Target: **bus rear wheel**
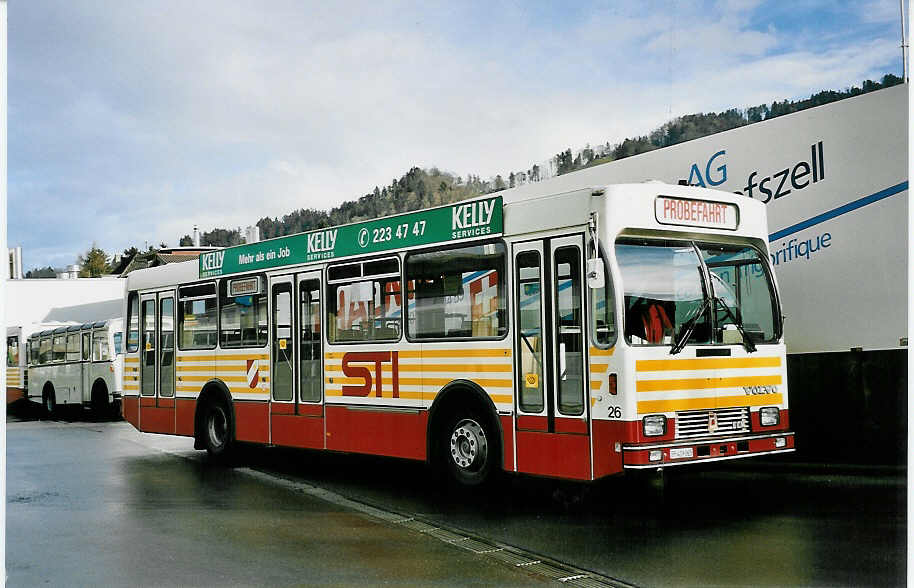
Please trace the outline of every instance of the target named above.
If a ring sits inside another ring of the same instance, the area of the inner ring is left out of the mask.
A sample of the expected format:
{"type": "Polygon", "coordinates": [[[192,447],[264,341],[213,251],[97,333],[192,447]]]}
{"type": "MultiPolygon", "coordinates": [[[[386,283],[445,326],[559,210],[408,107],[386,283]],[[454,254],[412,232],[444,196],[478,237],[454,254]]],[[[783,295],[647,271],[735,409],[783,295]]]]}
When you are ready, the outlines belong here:
{"type": "Polygon", "coordinates": [[[232,425],[230,412],[223,402],[216,400],[209,400],[205,406],[202,419],[203,429],[203,445],[210,456],[214,458],[226,458],[230,452],[233,443],[232,432],[232,425]]]}
{"type": "Polygon", "coordinates": [[[496,461],[498,444],[495,432],[487,420],[472,412],[466,411],[457,411],[447,422],[440,440],[441,459],[450,478],[463,486],[472,487],[482,486],[491,480],[496,461]]]}
{"type": "Polygon", "coordinates": [[[97,381],[92,390],[91,406],[95,417],[98,418],[104,418],[112,416],[112,411],[108,401],[108,390],[106,384],[102,381],[97,381]]]}

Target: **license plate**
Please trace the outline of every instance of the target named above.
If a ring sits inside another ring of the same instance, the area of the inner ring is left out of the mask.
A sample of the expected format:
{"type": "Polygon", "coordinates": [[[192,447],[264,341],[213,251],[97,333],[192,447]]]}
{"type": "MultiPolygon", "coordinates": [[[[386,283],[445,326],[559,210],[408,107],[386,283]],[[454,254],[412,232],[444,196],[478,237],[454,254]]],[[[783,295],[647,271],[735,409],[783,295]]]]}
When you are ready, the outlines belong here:
{"type": "Polygon", "coordinates": [[[670,459],[675,459],[692,458],[694,454],[693,453],[693,448],[689,447],[684,448],[670,448],[670,459]]]}

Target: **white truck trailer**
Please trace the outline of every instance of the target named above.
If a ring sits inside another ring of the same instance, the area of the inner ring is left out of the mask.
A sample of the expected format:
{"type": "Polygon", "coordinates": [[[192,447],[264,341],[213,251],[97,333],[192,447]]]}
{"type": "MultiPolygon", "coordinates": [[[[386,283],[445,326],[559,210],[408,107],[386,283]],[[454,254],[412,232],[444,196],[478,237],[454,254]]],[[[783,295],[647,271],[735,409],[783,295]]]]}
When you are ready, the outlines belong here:
{"type": "Polygon", "coordinates": [[[798,457],[818,460],[902,463],[905,457],[906,407],[908,227],[908,84],[903,84],[538,182],[526,184],[503,193],[506,203],[531,193],[550,193],[595,185],[656,179],[671,183],[681,182],[737,192],[768,204],[771,258],[782,292],[793,427],[797,432],[798,457]]]}

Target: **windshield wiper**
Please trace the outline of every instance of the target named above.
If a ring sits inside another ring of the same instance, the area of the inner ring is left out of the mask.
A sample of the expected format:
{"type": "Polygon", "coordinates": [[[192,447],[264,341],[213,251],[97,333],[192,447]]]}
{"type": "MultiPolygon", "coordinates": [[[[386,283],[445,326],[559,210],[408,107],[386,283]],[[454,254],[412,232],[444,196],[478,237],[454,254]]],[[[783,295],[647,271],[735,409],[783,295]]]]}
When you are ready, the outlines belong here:
{"type": "Polygon", "coordinates": [[[734,313],[726,303],[720,298],[716,297],[713,299],[721,305],[736,327],[742,338],[743,344],[747,352],[751,353],[757,351],[756,346],[747,333],[744,328],[741,321],[737,319],[734,313]]]}
{"type": "Polygon", "coordinates": [[[682,351],[686,343],[691,336],[696,326],[698,321],[709,307],[712,299],[706,298],[693,316],[685,322],[681,331],[678,340],[674,337],[673,343],[671,347],[670,354],[677,354],[682,351]]]}

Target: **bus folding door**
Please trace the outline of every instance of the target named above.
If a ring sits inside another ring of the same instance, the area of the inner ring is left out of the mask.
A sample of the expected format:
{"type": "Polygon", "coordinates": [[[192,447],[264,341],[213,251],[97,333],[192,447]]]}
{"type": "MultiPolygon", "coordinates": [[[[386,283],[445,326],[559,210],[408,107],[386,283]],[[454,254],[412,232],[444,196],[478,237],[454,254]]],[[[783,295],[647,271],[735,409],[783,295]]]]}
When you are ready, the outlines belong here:
{"type": "Polygon", "coordinates": [[[515,342],[517,401],[516,435],[517,471],[525,473],[583,479],[591,479],[588,401],[584,319],[583,250],[581,236],[568,236],[518,243],[513,246],[515,280],[514,295],[516,317],[515,342]]]}
{"type": "Polygon", "coordinates": [[[309,272],[296,275],[273,277],[270,282],[271,312],[270,426],[272,444],[306,448],[324,448],[324,412],[322,388],[323,375],[322,362],[322,318],[320,272],[309,272]]]}
{"type": "Polygon", "coordinates": [[[175,390],[175,325],[174,296],[172,291],[141,295],[140,300],[140,322],[141,330],[140,353],[140,398],[139,415],[140,431],[172,434],[176,433],[175,390]]]}

